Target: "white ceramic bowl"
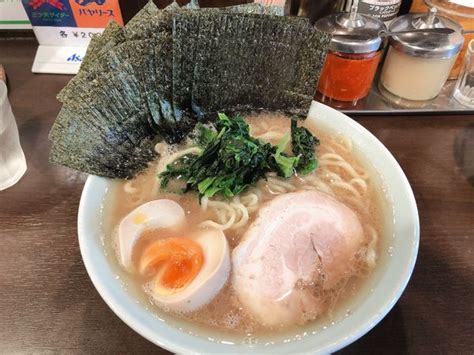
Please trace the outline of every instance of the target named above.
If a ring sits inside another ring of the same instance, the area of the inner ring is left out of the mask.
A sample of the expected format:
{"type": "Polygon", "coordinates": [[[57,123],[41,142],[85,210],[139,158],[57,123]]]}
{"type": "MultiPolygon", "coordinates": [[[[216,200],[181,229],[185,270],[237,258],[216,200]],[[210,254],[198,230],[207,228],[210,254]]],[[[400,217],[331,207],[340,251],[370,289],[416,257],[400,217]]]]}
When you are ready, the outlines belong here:
{"type": "Polygon", "coordinates": [[[350,315],[343,318],[335,324],[312,334],[311,332],[297,340],[286,342],[280,339],[269,345],[259,343],[250,345],[242,344],[228,344],[212,341],[202,336],[192,335],[164,322],[136,302],[135,298],[123,288],[107,258],[101,241],[100,208],[107,189],[110,183],[107,179],[91,176],[87,180],[81,198],[78,217],[78,230],[80,247],[84,263],[94,285],[106,303],[121,319],[138,333],[152,342],[171,351],[181,353],[214,353],[277,352],[290,353],[301,352],[324,353],[336,351],[351,343],[365,334],[372,328],[387,314],[397,301],[406,287],[414,267],[419,243],[419,222],[416,204],[411,188],[402,170],[390,152],[368,131],[360,125],[343,114],[322,104],[313,102],[308,119],[313,120],[317,126],[351,138],[356,148],[366,159],[383,181],[385,193],[393,209],[393,215],[390,221],[393,232],[393,238],[387,237],[388,242],[383,253],[390,253],[376,269],[364,294],[358,297],[350,315]]]}

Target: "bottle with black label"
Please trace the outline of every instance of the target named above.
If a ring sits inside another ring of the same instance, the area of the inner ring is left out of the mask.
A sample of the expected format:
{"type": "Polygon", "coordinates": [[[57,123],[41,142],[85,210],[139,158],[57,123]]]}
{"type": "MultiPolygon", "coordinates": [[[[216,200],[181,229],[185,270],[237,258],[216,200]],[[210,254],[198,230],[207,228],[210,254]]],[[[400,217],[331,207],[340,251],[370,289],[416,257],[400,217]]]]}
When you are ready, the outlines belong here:
{"type": "MultiPolygon", "coordinates": [[[[371,16],[382,21],[387,25],[394,19],[397,17],[402,1],[403,0],[358,0],[358,10],[359,13],[371,16]]],[[[344,5],[344,9],[342,10],[349,12],[352,5],[356,0],[347,0],[344,5]]]]}

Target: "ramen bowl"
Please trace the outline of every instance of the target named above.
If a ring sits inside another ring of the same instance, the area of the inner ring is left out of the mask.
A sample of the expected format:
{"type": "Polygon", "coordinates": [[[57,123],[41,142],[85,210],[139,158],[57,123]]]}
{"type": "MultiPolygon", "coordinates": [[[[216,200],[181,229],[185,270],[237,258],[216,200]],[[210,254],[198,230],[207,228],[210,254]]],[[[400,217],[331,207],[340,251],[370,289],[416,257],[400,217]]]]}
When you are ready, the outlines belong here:
{"type": "Polygon", "coordinates": [[[245,339],[233,337],[215,330],[204,331],[198,326],[162,315],[149,304],[142,304],[117,275],[117,269],[111,262],[103,244],[102,210],[105,197],[113,182],[107,179],[91,176],[87,179],[81,198],[78,217],[78,231],[81,254],[89,276],[100,295],[117,316],[138,333],[156,345],[177,353],[249,353],[276,352],[289,353],[300,352],[327,353],[341,349],[364,335],[385,317],[400,297],[410,279],[416,260],[419,241],[419,222],[416,204],[409,182],[395,159],[379,140],[359,124],[343,114],[320,103],[313,102],[307,119],[310,124],[333,134],[350,137],[357,153],[371,171],[371,175],[381,187],[384,203],[385,226],[379,261],[371,276],[364,281],[364,285],[326,325],[323,321],[316,321],[296,330],[283,333],[268,334],[257,339],[245,339]]]}

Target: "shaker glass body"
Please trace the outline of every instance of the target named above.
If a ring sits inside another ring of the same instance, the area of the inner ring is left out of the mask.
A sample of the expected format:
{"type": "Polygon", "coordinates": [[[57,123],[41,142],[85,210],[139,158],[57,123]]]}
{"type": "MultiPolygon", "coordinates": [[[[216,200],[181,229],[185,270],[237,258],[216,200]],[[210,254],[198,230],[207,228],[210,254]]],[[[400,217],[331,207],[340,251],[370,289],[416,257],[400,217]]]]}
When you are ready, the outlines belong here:
{"type": "Polygon", "coordinates": [[[0,190],[3,190],[17,183],[24,174],[26,170],[26,162],[24,154],[20,144],[18,128],[7,96],[7,88],[5,82],[0,79],[0,190]]]}
{"type": "Polygon", "coordinates": [[[455,99],[464,105],[469,107],[474,108],[474,39],[469,42],[467,47],[460,73],[455,87],[454,94],[455,99]]]}
{"type": "Polygon", "coordinates": [[[321,95],[321,102],[327,102],[334,105],[340,102],[349,102],[356,105],[359,100],[367,96],[370,90],[381,56],[381,51],[377,51],[368,53],[361,53],[353,54],[330,51],[327,56],[325,63],[323,67],[318,85],[318,91],[321,95]]]}
{"type": "Polygon", "coordinates": [[[391,101],[404,106],[417,106],[417,103],[422,103],[430,100],[436,97],[440,92],[448,77],[450,71],[456,59],[456,55],[450,58],[432,58],[418,57],[403,53],[391,46],[390,46],[383,66],[379,84],[379,88],[383,95],[391,101]]]}

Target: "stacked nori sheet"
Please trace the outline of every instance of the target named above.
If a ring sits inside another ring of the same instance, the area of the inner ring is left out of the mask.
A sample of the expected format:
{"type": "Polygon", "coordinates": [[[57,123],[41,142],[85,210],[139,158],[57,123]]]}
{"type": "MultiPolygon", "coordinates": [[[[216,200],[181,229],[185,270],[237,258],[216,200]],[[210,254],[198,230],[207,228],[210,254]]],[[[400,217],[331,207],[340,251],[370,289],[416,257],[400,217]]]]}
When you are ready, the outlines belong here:
{"type": "Polygon", "coordinates": [[[197,121],[212,118],[218,112],[280,111],[293,116],[306,117],[329,45],[328,36],[312,28],[304,18],[275,16],[275,10],[254,4],[215,9],[197,9],[194,5],[181,8],[175,3],[160,11],[151,1],[123,28],[112,21],[102,34],[92,40],[79,72],[57,96],[63,106],[50,132],[50,138],[53,143],[50,155],[50,161],[88,173],[113,178],[131,178],[145,169],[156,156],[154,145],[163,140],[172,143],[179,142],[193,127],[197,121]]]}

